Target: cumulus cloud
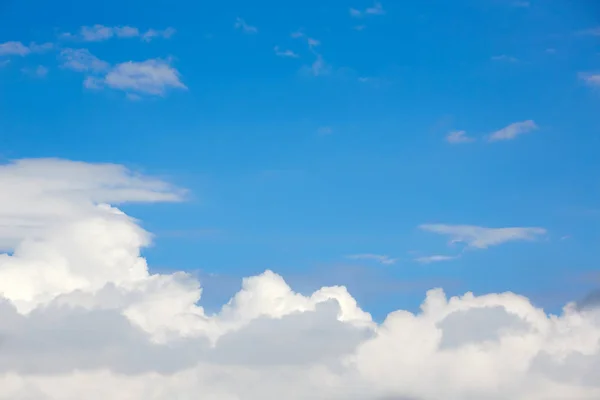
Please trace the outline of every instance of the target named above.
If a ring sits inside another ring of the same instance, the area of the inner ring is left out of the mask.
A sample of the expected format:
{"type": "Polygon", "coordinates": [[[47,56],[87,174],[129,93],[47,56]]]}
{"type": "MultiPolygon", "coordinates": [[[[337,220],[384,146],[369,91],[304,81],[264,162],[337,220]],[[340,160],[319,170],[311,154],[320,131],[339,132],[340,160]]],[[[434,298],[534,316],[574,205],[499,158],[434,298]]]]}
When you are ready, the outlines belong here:
{"type": "Polygon", "coordinates": [[[91,74],[84,79],[84,87],[98,90],[106,87],[126,92],[129,98],[139,99],[141,95],[147,95],[162,96],[170,89],[186,90],[187,88],[181,81],[179,72],[167,60],[153,59],[140,62],[129,61],[111,66],[108,62],[101,60],[93,55],[86,49],[65,49],[60,53],[63,60],[63,67],[76,71],[91,74]]]}
{"type": "Polygon", "coordinates": [[[538,129],[538,127],[533,120],[525,120],[527,121],[517,122],[513,123],[489,135],[488,141],[492,142],[501,141],[512,140],[521,135],[538,129]]]}
{"type": "Polygon", "coordinates": [[[467,135],[465,131],[454,131],[447,134],[446,139],[447,142],[453,144],[466,143],[473,142],[475,139],[468,136],[467,135]]]}
{"type": "Polygon", "coordinates": [[[32,53],[40,53],[53,49],[53,44],[51,43],[37,44],[33,42],[28,45],[28,46],[18,41],[8,41],[10,42],[0,43],[0,56],[24,56],[28,55],[32,53]]]}
{"type": "Polygon", "coordinates": [[[119,64],[110,70],[104,78],[104,83],[109,87],[126,91],[132,91],[144,94],[157,95],[163,95],[167,89],[188,89],[181,81],[179,72],[166,61],[158,59],[152,59],[142,62],[127,62],[119,64]]]}
{"type": "Polygon", "coordinates": [[[150,41],[156,38],[163,38],[167,39],[175,34],[175,29],[170,27],[163,30],[150,29],[143,31],[136,27],[126,26],[106,26],[99,24],[91,26],[82,26],[77,34],[68,33],[64,33],[60,36],[64,39],[78,40],[85,42],[99,42],[108,40],[114,38],[139,38],[145,41],[150,41]]]}
{"type": "Polygon", "coordinates": [[[419,312],[393,311],[380,324],[373,321],[343,286],[324,287],[311,294],[298,294],[277,274],[270,271],[243,279],[240,291],[215,314],[207,314],[201,306],[202,289],[198,281],[184,272],[153,274],[140,251],[150,243],[151,235],[139,226],[138,222],[114,207],[118,203],[181,200],[181,191],[165,182],[134,173],[119,165],[78,163],[62,160],[24,160],[0,166],[0,224],[4,237],[11,237],[10,252],[0,256],[0,399],[39,400],[89,399],[160,400],[195,398],[226,400],[302,399],[409,400],[594,400],[600,397],[600,384],[596,378],[600,372],[600,310],[568,304],[560,315],[548,315],[524,297],[511,293],[447,297],[441,289],[429,290],[419,312]]]}
{"type": "Polygon", "coordinates": [[[422,224],[419,229],[451,237],[451,243],[464,243],[468,246],[474,248],[483,249],[494,246],[513,241],[532,241],[537,239],[547,233],[545,229],[537,227],[518,227],[490,228],[477,226],[465,225],[427,224],[422,224]]]}

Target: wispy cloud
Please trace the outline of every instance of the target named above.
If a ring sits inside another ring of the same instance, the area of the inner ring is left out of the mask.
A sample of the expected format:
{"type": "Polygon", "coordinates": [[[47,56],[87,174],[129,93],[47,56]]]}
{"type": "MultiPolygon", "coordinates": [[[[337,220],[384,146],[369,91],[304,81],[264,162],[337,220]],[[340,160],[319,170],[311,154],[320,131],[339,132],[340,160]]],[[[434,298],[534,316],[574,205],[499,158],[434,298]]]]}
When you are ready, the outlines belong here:
{"type": "Polygon", "coordinates": [[[459,256],[436,255],[430,255],[432,256],[425,256],[419,257],[414,259],[414,261],[424,264],[447,261],[453,260],[459,258],[459,256]]]}
{"type": "Polygon", "coordinates": [[[392,258],[387,255],[383,255],[366,253],[367,254],[359,254],[349,255],[345,257],[349,259],[360,260],[369,260],[377,262],[381,264],[388,265],[394,264],[399,260],[396,258],[392,258]]]}
{"type": "Polygon", "coordinates": [[[22,68],[21,71],[22,72],[27,75],[37,78],[43,78],[47,76],[48,72],[48,68],[42,65],[40,65],[35,68],[22,68]]]}
{"type": "Polygon", "coordinates": [[[453,131],[447,134],[446,139],[447,142],[452,144],[469,143],[474,141],[475,139],[467,136],[465,130],[460,130],[462,131],[453,131]]]}
{"type": "Polygon", "coordinates": [[[238,17],[234,25],[235,28],[240,30],[247,34],[254,34],[258,33],[258,29],[254,26],[252,26],[246,23],[244,19],[238,17]]]}
{"type": "Polygon", "coordinates": [[[527,8],[531,5],[529,1],[515,1],[511,4],[515,7],[522,8],[527,8]]]}
{"type": "Polygon", "coordinates": [[[33,42],[28,45],[24,45],[21,41],[10,41],[9,42],[1,43],[0,46],[0,56],[24,56],[28,55],[32,53],[41,53],[50,50],[54,47],[52,43],[37,44],[33,42]]]}
{"type": "Polygon", "coordinates": [[[537,239],[547,233],[545,229],[537,227],[522,227],[490,228],[477,226],[465,225],[427,224],[419,225],[420,229],[438,234],[451,236],[451,243],[465,243],[468,247],[482,249],[513,241],[532,241],[537,239]]]}
{"type": "Polygon", "coordinates": [[[110,67],[109,63],[98,58],[90,53],[88,49],[79,49],[65,48],[60,53],[60,57],[62,60],[62,66],[65,68],[80,72],[100,72],[108,70],[110,67]]]}
{"type": "Polygon", "coordinates": [[[385,14],[385,10],[383,8],[381,3],[377,2],[375,2],[373,6],[366,9],[365,12],[366,14],[377,15],[381,15],[385,14]]]}
{"type": "Polygon", "coordinates": [[[587,36],[600,36],[600,26],[598,27],[590,28],[578,31],[577,33],[578,35],[587,36]]]}
{"type": "Polygon", "coordinates": [[[503,54],[502,55],[492,56],[491,59],[493,61],[502,62],[517,63],[519,60],[516,58],[515,57],[503,54]]]}
{"type": "Polygon", "coordinates": [[[82,26],[77,34],[68,33],[64,33],[59,36],[63,39],[72,40],[77,40],[85,42],[99,42],[108,40],[114,38],[139,38],[145,41],[150,41],[155,38],[170,38],[175,33],[175,29],[170,27],[163,30],[149,29],[142,33],[139,28],[128,26],[106,26],[99,24],[91,26],[82,26]]]}
{"type": "Polygon", "coordinates": [[[600,73],[579,73],[579,78],[585,82],[588,86],[600,88],[600,73]]]}
{"type": "Polygon", "coordinates": [[[354,8],[350,8],[349,11],[350,15],[355,18],[359,18],[368,15],[383,15],[385,14],[385,10],[383,8],[382,4],[379,2],[375,2],[374,5],[363,10],[361,10],[354,8]]]}
{"type": "Polygon", "coordinates": [[[538,129],[538,127],[533,120],[525,120],[527,121],[517,122],[513,123],[499,130],[494,132],[488,136],[488,141],[491,142],[499,141],[512,140],[521,135],[538,129]]]}
{"type": "Polygon", "coordinates": [[[333,133],[333,129],[329,126],[322,126],[317,129],[317,133],[320,135],[329,135],[333,133]]]}
{"type": "Polygon", "coordinates": [[[289,58],[299,58],[299,55],[291,50],[282,50],[279,46],[275,46],[274,49],[276,55],[280,57],[289,58]]]}
{"type": "Polygon", "coordinates": [[[321,55],[317,55],[317,57],[314,62],[310,66],[305,68],[309,73],[316,77],[320,76],[327,75],[331,72],[331,66],[325,62],[321,55]]]}

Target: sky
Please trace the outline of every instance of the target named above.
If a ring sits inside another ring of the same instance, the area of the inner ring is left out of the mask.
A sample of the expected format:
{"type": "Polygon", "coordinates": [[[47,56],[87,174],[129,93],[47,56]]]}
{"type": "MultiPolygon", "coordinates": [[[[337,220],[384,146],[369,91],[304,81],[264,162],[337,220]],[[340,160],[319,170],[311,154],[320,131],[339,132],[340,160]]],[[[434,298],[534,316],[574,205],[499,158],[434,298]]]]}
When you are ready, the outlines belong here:
{"type": "Polygon", "coordinates": [[[199,390],[217,399],[279,399],[293,391],[298,398],[341,398],[421,400],[454,399],[598,399],[600,387],[588,378],[600,372],[600,336],[598,251],[600,212],[600,6],[593,1],[429,0],[414,2],[332,0],[289,3],[268,0],[197,3],[156,0],[103,1],[102,5],[63,0],[53,2],[0,0],[0,301],[0,334],[10,345],[0,345],[0,399],[75,399],[100,390],[94,382],[101,376],[114,384],[103,395],[118,399],[186,399],[199,390]],[[460,373],[449,366],[464,363],[460,373]]]}

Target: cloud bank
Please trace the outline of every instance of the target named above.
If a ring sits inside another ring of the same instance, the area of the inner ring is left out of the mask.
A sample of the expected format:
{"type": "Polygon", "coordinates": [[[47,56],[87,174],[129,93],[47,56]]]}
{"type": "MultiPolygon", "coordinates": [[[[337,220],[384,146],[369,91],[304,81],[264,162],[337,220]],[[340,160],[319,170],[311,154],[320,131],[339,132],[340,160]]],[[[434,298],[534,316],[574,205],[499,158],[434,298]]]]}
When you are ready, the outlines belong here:
{"type": "Polygon", "coordinates": [[[0,166],[0,239],[6,252],[0,258],[0,399],[23,400],[144,400],[201,399],[230,400],[300,399],[523,400],[597,400],[600,394],[600,316],[598,307],[567,305],[560,316],[548,315],[532,305],[527,298],[509,293],[447,298],[440,288],[427,292],[419,314],[401,310],[390,313],[382,323],[375,323],[344,287],[324,287],[307,296],[293,291],[282,277],[271,271],[242,280],[240,291],[215,314],[207,314],[201,306],[201,283],[184,272],[152,274],[140,251],[151,242],[151,234],[114,206],[130,202],[181,201],[184,192],[160,180],[136,174],[119,165],[78,163],[64,160],[23,160],[0,166]]]}

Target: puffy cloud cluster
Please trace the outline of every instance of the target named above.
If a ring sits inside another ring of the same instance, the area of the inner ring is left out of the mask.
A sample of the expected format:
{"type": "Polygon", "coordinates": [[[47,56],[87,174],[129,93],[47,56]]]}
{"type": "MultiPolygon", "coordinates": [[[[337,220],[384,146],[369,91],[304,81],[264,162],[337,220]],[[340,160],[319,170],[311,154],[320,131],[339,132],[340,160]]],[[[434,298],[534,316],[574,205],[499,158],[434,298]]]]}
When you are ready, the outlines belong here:
{"type": "Polygon", "coordinates": [[[600,394],[600,313],[596,308],[567,305],[560,316],[547,315],[523,297],[510,293],[447,298],[440,288],[428,292],[419,314],[401,310],[390,313],[382,324],[375,323],[343,287],[325,287],[307,296],[294,292],[280,276],[270,271],[243,280],[241,289],[218,313],[208,314],[201,306],[201,284],[187,273],[152,274],[139,251],[150,242],[152,236],[114,205],[130,202],[180,201],[184,193],[159,180],[137,175],[118,165],[77,163],[61,160],[24,160],[0,167],[0,241],[7,252],[0,257],[0,399],[21,400],[162,400],[183,399],[248,400],[283,399],[462,400],[598,400],[600,394]]]}

